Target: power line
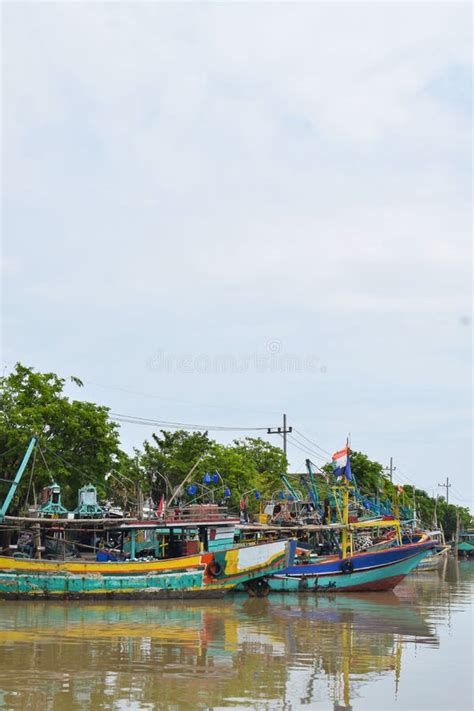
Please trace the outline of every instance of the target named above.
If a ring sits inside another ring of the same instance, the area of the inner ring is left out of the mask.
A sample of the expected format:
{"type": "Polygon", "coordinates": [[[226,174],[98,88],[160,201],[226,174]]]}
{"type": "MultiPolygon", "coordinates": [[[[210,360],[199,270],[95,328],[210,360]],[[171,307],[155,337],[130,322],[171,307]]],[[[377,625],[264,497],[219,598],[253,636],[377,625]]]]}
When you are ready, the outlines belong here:
{"type": "Polygon", "coordinates": [[[308,454],[309,455],[317,457],[317,456],[321,457],[322,456],[310,449],[305,445],[301,442],[293,438],[291,435],[288,442],[291,447],[295,448],[304,453],[308,458],[308,454]]]}
{"type": "Polygon", "coordinates": [[[407,484],[411,486],[416,486],[415,482],[408,477],[400,468],[399,465],[397,469],[397,474],[394,473],[393,476],[397,478],[403,483],[407,484]]]}
{"type": "MultiPolygon", "coordinates": [[[[229,410],[243,411],[248,412],[247,408],[240,407],[233,405],[219,405],[211,403],[207,403],[169,398],[163,397],[154,393],[140,391],[120,386],[100,383],[85,378],[82,383],[105,389],[120,392],[138,397],[141,397],[155,399],[166,402],[177,404],[189,405],[195,407],[213,408],[229,410]]],[[[251,410],[251,412],[269,415],[277,414],[277,411],[263,410],[251,410]]]]}
{"type": "Polygon", "coordinates": [[[467,504],[471,505],[472,504],[472,500],[464,498],[461,496],[456,494],[452,494],[452,498],[461,504],[467,504]]]}
{"type": "Polygon", "coordinates": [[[295,428],[294,427],[294,431],[309,442],[315,447],[320,450],[325,454],[330,457],[332,456],[331,453],[326,450],[309,438],[300,431],[295,428]]]}
{"type": "Polygon", "coordinates": [[[293,435],[290,435],[290,441],[293,441],[297,443],[303,450],[304,451],[313,455],[314,456],[319,458],[326,463],[327,462],[327,458],[322,455],[318,452],[311,448],[293,435]]]}
{"type": "MultiPolygon", "coordinates": [[[[297,450],[301,451],[307,455],[308,453],[309,455],[309,450],[300,446],[296,444],[292,441],[290,440],[289,444],[294,448],[299,449],[297,450]]],[[[283,435],[281,434],[280,435],[283,439],[283,435]]]]}
{"type": "Polygon", "coordinates": [[[191,423],[167,421],[165,420],[158,420],[119,413],[110,412],[110,416],[116,421],[147,426],[171,428],[186,428],[194,430],[213,431],[267,431],[268,427],[229,426],[221,425],[204,425],[191,423]]]}

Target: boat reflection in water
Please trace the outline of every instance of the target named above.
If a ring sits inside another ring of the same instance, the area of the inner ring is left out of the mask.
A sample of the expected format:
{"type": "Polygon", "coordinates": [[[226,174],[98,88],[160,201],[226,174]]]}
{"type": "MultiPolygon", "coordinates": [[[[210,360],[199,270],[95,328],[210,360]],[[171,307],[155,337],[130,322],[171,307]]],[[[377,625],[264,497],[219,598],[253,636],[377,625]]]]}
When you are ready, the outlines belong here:
{"type": "Polygon", "coordinates": [[[450,586],[439,575],[424,576],[413,576],[400,586],[400,592],[303,596],[295,594],[275,595],[266,599],[249,599],[243,596],[221,601],[169,601],[154,603],[97,603],[13,602],[0,604],[0,705],[10,709],[38,708],[56,710],[94,708],[128,709],[161,708],[191,709],[232,707],[269,708],[330,708],[347,711],[367,693],[367,683],[384,677],[388,708],[403,683],[403,656],[413,644],[437,648],[440,643],[436,624],[429,615],[435,605],[438,614],[445,606],[450,586]]]}
{"type": "Polygon", "coordinates": [[[284,599],[281,607],[274,610],[275,615],[293,622],[288,628],[292,635],[292,642],[300,653],[311,652],[313,669],[306,682],[306,688],[301,690],[301,701],[309,705],[315,694],[315,687],[322,674],[327,677],[335,710],[339,711],[352,709],[350,702],[351,688],[357,685],[357,679],[366,678],[373,674],[392,673],[396,690],[400,681],[402,649],[410,641],[437,646],[439,641],[432,627],[414,607],[403,605],[393,592],[381,593],[369,593],[362,595],[341,595],[323,598],[319,597],[306,606],[294,606],[285,604],[284,599]]]}

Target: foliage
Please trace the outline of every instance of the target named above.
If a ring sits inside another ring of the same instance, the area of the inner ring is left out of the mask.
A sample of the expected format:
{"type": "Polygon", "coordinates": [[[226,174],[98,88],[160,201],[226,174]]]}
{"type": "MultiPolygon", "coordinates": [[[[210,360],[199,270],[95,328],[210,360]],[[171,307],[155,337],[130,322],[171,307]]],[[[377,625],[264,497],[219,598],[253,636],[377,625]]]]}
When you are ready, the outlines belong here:
{"type": "MultiPolygon", "coordinates": [[[[78,488],[89,481],[104,489],[104,476],[110,470],[124,465],[127,459],[120,449],[117,425],[110,421],[108,408],[87,402],[70,400],[64,395],[66,380],[53,373],[39,373],[28,367],[17,364],[14,371],[0,379],[0,449],[3,478],[12,480],[20,463],[29,441],[33,435],[39,439],[32,458],[34,465],[34,482],[36,493],[53,479],[63,487],[63,502],[72,507],[76,504],[78,488]]],[[[17,508],[25,493],[29,477],[24,477],[15,500],[17,508]]],[[[78,387],[82,386],[81,380],[73,377],[70,381],[78,387]]]]}
{"type": "MultiPolygon", "coordinates": [[[[234,506],[238,505],[241,495],[252,489],[260,490],[263,496],[267,496],[279,485],[281,474],[284,470],[285,457],[282,451],[261,439],[247,438],[234,441],[232,445],[224,445],[210,439],[206,433],[190,433],[184,430],[172,432],[161,430],[160,435],[152,434],[152,442],[147,441],[143,442],[143,452],[135,450],[143,481],[147,482],[155,500],[162,494],[168,494],[182,482],[193,466],[197,465],[188,483],[202,484],[205,473],[213,473],[217,471],[221,477],[219,485],[211,487],[215,492],[215,498],[223,498],[224,488],[229,488],[231,492],[230,502],[234,506]]],[[[186,487],[182,493],[186,499],[186,487]]]]}
{"type": "Polygon", "coordinates": [[[184,430],[172,432],[161,430],[159,435],[152,433],[152,442],[144,441],[142,452],[135,448],[135,455],[142,478],[156,500],[162,493],[166,495],[180,484],[198,460],[211,452],[213,444],[206,433],[190,433],[184,430]]]}
{"type": "MultiPolygon", "coordinates": [[[[400,498],[400,504],[413,508],[413,502],[415,501],[418,521],[425,527],[429,529],[435,526],[441,526],[447,537],[452,537],[456,530],[456,517],[458,513],[461,528],[469,526],[471,518],[471,514],[467,508],[445,503],[444,497],[432,498],[426,492],[411,485],[404,485],[400,498]]],[[[350,456],[352,472],[360,489],[365,493],[375,494],[378,486],[380,495],[384,499],[392,499],[398,487],[389,480],[383,467],[380,463],[371,460],[363,453],[353,451],[350,456]]],[[[331,465],[327,464],[323,467],[326,472],[331,472],[331,465]]]]}
{"type": "MultiPolygon", "coordinates": [[[[222,500],[225,487],[231,490],[230,505],[237,507],[242,495],[247,494],[250,509],[256,510],[258,503],[253,493],[257,489],[265,500],[282,487],[281,475],[286,471],[287,463],[284,453],[277,447],[259,438],[242,438],[225,446],[208,437],[208,433],[161,430],[130,457],[120,447],[118,425],[110,420],[108,408],[93,403],[69,399],[64,392],[68,381],[79,388],[83,385],[77,377],[62,378],[53,373],[40,373],[18,363],[14,371],[0,379],[0,457],[3,478],[12,479],[20,463],[31,436],[35,435],[39,441],[29,469],[34,465],[33,481],[36,493],[53,479],[63,487],[63,502],[71,509],[76,505],[78,488],[90,481],[97,486],[101,496],[107,494],[124,502],[136,500],[138,486],[157,501],[162,493],[167,496],[180,485],[194,466],[194,471],[188,483],[194,483],[202,494],[204,473],[220,472],[219,484],[207,488],[213,491],[215,500],[222,500]]],[[[412,506],[415,497],[418,518],[427,527],[442,525],[448,537],[454,533],[458,515],[461,527],[471,525],[469,509],[449,504],[441,497],[435,500],[422,490],[406,485],[400,499],[402,504],[412,506]]],[[[382,465],[360,452],[351,452],[351,468],[360,490],[372,496],[378,491],[382,499],[392,499],[397,488],[387,477],[382,465]]],[[[24,500],[30,477],[24,476],[10,513],[14,512],[24,500]]],[[[328,493],[324,477],[318,481],[322,498],[328,493]]],[[[181,493],[183,500],[190,500],[185,487],[181,493]]],[[[329,474],[332,470],[328,463],[322,469],[329,474]]]]}

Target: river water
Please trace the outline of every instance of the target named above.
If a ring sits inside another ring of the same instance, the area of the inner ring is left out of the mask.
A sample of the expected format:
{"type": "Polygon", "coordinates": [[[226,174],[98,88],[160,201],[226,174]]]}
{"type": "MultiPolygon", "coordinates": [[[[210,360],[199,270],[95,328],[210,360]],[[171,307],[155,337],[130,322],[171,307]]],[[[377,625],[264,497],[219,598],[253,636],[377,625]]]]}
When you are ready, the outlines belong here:
{"type": "Polygon", "coordinates": [[[442,709],[446,711],[466,711],[472,708],[472,694],[474,561],[458,562],[451,558],[440,571],[412,574],[392,593],[372,593],[345,595],[277,595],[261,600],[239,595],[220,601],[117,603],[0,602],[0,709],[59,711],[82,709],[138,710],[145,709],[286,709],[318,709],[341,711],[442,709]]]}

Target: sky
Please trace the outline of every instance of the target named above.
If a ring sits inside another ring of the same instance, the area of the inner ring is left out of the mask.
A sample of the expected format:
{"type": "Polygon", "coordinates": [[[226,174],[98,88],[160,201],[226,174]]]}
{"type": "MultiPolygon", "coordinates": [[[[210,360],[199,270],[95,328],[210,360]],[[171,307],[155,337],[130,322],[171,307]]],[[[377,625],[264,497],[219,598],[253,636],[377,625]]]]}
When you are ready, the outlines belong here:
{"type": "MultiPolygon", "coordinates": [[[[16,2],[2,4],[1,146],[2,368],[7,373],[17,361],[41,370],[81,377],[84,389],[68,386],[72,396],[108,405],[114,412],[158,420],[243,428],[209,433],[224,442],[280,425],[283,411],[294,430],[288,440],[290,471],[302,470],[306,456],[320,464],[350,437],[351,447],[386,465],[393,456],[396,482],[413,482],[430,493],[445,493],[438,485],[450,476],[450,500],[467,506],[472,499],[471,380],[472,337],[471,180],[471,5],[449,2],[288,3],[16,2]]],[[[153,428],[123,422],[121,440],[128,451],[151,435],[153,428]]],[[[279,435],[267,435],[270,442],[282,445],[279,435]]]]}

